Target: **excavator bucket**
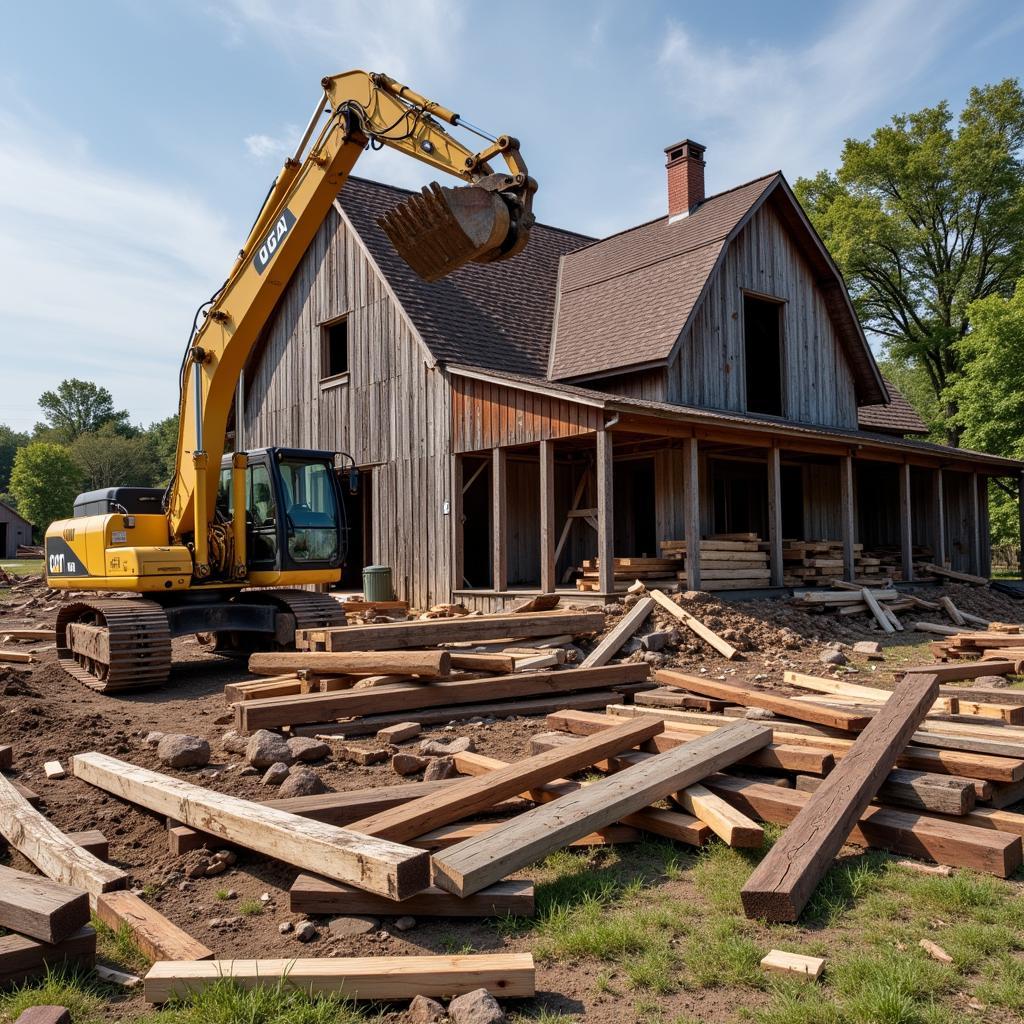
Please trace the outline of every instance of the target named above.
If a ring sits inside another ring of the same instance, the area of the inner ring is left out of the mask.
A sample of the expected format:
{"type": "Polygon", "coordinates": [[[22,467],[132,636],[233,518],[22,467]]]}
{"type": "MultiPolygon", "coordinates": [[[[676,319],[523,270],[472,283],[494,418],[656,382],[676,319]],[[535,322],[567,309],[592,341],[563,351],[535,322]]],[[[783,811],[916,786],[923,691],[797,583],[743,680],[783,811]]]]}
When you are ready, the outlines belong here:
{"type": "Polygon", "coordinates": [[[384,215],[378,221],[397,251],[419,276],[429,282],[437,281],[470,261],[487,262],[501,257],[503,248],[515,229],[508,205],[497,193],[477,186],[449,188],[433,183],[384,215]]]}

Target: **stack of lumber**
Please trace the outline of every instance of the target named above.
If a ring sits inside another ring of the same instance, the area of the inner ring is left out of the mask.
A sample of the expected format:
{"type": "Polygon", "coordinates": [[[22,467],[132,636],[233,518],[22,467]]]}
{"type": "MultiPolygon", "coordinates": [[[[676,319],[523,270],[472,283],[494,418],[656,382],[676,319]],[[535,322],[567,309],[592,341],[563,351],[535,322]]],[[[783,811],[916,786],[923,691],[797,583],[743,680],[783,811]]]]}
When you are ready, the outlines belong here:
{"type": "MultiPolygon", "coordinates": [[[[638,579],[642,581],[675,580],[678,566],[674,558],[632,557],[616,557],[614,561],[614,583],[631,583],[638,579]]],[[[583,561],[576,584],[578,590],[589,592],[598,591],[600,587],[599,577],[600,559],[596,558],[583,561]]]]}
{"type": "MultiPolygon", "coordinates": [[[[837,579],[842,579],[844,574],[843,545],[841,541],[827,540],[815,540],[811,541],[784,539],[782,545],[784,569],[783,584],[790,587],[829,586],[837,579]]],[[[854,544],[856,572],[858,579],[872,580],[881,576],[875,565],[862,559],[862,545],[854,544]]]]}
{"type": "MultiPolygon", "coordinates": [[[[933,642],[931,646],[933,656],[942,661],[979,658],[983,660],[1013,660],[1019,667],[1024,665],[1024,632],[1020,626],[998,623],[992,623],[983,631],[963,624],[958,627],[944,627],[945,639],[933,642]]],[[[932,627],[925,631],[938,632],[937,623],[918,623],[917,626],[932,627]]]]}
{"type": "MultiPolygon", "coordinates": [[[[767,547],[755,533],[713,535],[700,541],[700,585],[702,590],[713,591],[763,588],[769,585],[770,575],[767,547]]],[[[676,560],[679,579],[686,579],[687,540],[670,540],[661,543],[662,552],[665,556],[676,560]]]]}

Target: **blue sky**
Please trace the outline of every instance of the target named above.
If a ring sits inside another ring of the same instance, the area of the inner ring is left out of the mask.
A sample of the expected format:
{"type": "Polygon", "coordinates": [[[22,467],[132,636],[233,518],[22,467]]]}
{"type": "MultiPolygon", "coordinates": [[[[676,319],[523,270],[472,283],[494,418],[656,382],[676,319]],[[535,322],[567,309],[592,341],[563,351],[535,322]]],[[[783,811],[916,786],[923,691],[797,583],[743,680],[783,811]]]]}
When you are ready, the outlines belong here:
{"type": "MultiPolygon", "coordinates": [[[[948,99],[957,107],[970,87],[1020,73],[1024,8],[1008,0],[972,4],[962,0],[865,0],[855,3],[719,3],[523,0],[511,7],[449,0],[184,0],[175,3],[116,0],[8,4],[0,46],[0,421],[25,430],[38,420],[37,395],[70,375],[102,382],[137,423],[163,418],[176,408],[176,372],[194,309],[221,282],[283,157],[310,115],[322,75],[356,67],[385,71],[492,131],[516,134],[539,187],[536,212],[545,221],[600,236],[658,215],[665,209],[663,147],[687,135],[708,145],[708,191],[721,190],[780,166],[791,180],[837,163],[844,137],[863,137],[892,114],[948,99]]],[[[364,154],[356,173],[412,187],[427,183],[430,169],[386,152],[364,154]]]]}

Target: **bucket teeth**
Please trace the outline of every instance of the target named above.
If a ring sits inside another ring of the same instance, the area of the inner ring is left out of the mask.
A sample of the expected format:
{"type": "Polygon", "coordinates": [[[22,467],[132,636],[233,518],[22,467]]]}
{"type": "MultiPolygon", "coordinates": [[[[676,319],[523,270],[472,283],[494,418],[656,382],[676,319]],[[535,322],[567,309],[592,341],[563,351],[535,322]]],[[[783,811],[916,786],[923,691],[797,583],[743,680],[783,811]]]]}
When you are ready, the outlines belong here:
{"type": "Polygon", "coordinates": [[[507,206],[500,197],[484,189],[472,186],[450,189],[433,183],[381,217],[378,221],[397,251],[419,276],[430,282],[439,280],[465,264],[500,248],[508,237],[511,221],[507,206]]]}

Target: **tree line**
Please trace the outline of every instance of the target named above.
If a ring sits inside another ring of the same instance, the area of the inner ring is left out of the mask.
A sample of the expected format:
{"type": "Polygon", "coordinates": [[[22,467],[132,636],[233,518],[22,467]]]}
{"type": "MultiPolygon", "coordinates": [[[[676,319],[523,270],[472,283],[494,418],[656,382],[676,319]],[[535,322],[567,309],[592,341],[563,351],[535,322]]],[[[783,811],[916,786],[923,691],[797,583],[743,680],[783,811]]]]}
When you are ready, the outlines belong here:
{"type": "Polygon", "coordinates": [[[81,492],[111,486],[165,486],[173,472],[178,423],[177,413],[146,427],[131,424],[128,411],[116,409],[110,391],[92,382],[73,378],[62,381],[55,390],[44,392],[37,401],[44,418],[29,432],[20,432],[0,423],[0,499],[33,524],[41,534],[53,520],[71,516],[75,497],[81,492]]]}

